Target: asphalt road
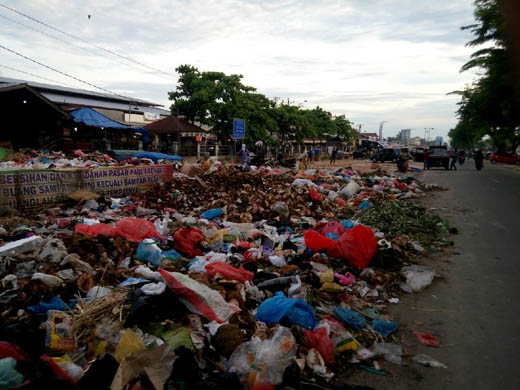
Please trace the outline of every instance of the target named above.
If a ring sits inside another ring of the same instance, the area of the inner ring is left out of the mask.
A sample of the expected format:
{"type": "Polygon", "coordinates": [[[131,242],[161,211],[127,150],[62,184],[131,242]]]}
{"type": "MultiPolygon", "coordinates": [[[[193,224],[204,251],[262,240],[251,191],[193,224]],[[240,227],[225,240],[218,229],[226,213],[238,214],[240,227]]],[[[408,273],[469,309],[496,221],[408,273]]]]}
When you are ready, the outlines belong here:
{"type": "Polygon", "coordinates": [[[406,295],[393,310],[400,320],[401,340],[406,352],[412,356],[418,353],[428,354],[447,365],[448,369],[424,367],[412,362],[406,368],[387,364],[391,375],[384,377],[365,375],[355,378],[355,384],[371,385],[376,389],[520,389],[520,376],[517,369],[520,358],[520,168],[486,164],[481,172],[475,170],[473,160],[468,160],[458,171],[431,170],[420,175],[422,180],[444,186],[449,190],[435,193],[424,203],[429,207],[433,208],[459,230],[459,234],[452,236],[455,244],[443,254],[431,255],[423,264],[436,268],[442,277],[419,294],[406,295]],[[413,334],[414,330],[433,334],[440,340],[441,348],[428,347],[418,343],[413,334]]]}

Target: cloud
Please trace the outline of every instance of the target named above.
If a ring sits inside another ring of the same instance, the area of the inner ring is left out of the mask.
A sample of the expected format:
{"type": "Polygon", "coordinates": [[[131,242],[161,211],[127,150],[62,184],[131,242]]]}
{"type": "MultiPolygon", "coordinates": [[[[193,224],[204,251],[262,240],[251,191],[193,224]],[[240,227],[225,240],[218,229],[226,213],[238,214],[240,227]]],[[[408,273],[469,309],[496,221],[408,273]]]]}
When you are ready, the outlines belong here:
{"type": "MultiPolygon", "coordinates": [[[[200,0],[150,0],[138,6],[114,0],[73,2],[62,0],[12,0],[5,4],[87,41],[163,71],[166,75],[113,55],[29,20],[0,7],[0,14],[75,44],[79,48],[53,39],[2,19],[0,25],[0,43],[74,76],[119,93],[133,93],[135,97],[155,101],[168,107],[167,93],[176,87],[175,67],[181,64],[191,64],[201,69],[243,74],[245,82],[270,97],[288,98],[308,108],[318,105],[336,114],[344,114],[374,131],[381,120],[389,120],[388,132],[407,127],[435,127],[442,136],[455,124],[456,97],[444,95],[470,81],[474,74],[458,72],[473,50],[463,46],[472,36],[459,28],[472,22],[472,0],[454,0],[450,2],[429,2],[413,0],[200,0]]],[[[2,64],[85,88],[83,84],[7,53],[2,53],[2,64]]],[[[2,68],[1,73],[9,77],[23,78],[28,77],[2,68]]]]}

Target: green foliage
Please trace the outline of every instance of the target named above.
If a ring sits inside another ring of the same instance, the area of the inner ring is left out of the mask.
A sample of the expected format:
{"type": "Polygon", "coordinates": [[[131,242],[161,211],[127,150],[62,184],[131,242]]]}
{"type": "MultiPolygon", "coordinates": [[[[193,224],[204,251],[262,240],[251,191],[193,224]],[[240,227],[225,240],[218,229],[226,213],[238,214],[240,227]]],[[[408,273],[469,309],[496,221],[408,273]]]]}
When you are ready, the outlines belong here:
{"type": "Polygon", "coordinates": [[[278,105],[272,100],[257,92],[255,88],[242,84],[243,75],[229,75],[219,72],[201,72],[196,68],[190,65],[182,65],[175,69],[179,74],[179,80],[175,91],[169,93],[169,99],[173,101],[171,108],[172,112],[184,116],[193,123],[198,122],[212,127],[214,133],[218,135],[221,139],[231,135],[233,118],[246,119],[246,142],[250,147],[256,140],[261,140],[265,143],[270,144],[292,140],[302,143],[305,138],[339,137],[347,140],[357,135],[351,123],[343,116],[333,118],[332,114],[319,107],[309,110],[287,104],[278,105]],[[279,141],[275,139],[274,134],[278,134],[279,141]]]}
{"type": "Polygon", "coordinates": [[[455,147],[474,147],[486,134],[490,137],[494,145],[502,149],[510,148],[514,151],[520,143],[520,101],[517,91],[513,88],[515,79],[511,55],[511,45],[507,38],[507,25],[501,9],[495,0],[475,0],[476,9],[474,13],[477,23],[463,28],[471,31],[476,38],[469,42],[467,46],[489,45],[472,54],[471,59],[462,67],[461,71],[477,68],[484,71],[481,77],[463,90],[456,93],[462,96],[457,113],[459,121],[456,127],[450,131],[449,135],[455,147]]]}

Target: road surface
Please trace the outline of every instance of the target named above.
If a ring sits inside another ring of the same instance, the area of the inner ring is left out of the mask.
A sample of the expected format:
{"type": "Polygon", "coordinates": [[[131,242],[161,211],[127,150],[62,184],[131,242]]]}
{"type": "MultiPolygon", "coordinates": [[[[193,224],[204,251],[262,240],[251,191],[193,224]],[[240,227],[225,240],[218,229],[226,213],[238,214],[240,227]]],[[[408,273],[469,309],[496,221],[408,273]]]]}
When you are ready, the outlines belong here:
{"type": "Polygon", "coordinates": [[[459,234],[453,236],[454,246],[441,255],[432,255],[423,264],[435,266],[443,277],[439,279],[421,293],[404,296],[400,304],[393,306],[393,311],[400,319],[402,341],[408,354],[425,353],[446,364],[448,369],[424,367],[412,362],[405,368],[386,363],[391,375],[383,377],[368,374],[354,375],[351,384],[369,385],[379,390],[384,389],[520,389],[520,376],[517,371],[520,360],[520,168],[514,167],[486,165],[481,172],[475,171],[473,160],[468,160],[458,171],[430,170],[421,175],[422,180],[444,186],[448,191],[435,193],[424,203],[449,220],[451,226],[457,227],[459,234]],[[433,334],[440,340],[441,348],[428,347],[420,344],[413,335],[414,330],[433,334]]]}

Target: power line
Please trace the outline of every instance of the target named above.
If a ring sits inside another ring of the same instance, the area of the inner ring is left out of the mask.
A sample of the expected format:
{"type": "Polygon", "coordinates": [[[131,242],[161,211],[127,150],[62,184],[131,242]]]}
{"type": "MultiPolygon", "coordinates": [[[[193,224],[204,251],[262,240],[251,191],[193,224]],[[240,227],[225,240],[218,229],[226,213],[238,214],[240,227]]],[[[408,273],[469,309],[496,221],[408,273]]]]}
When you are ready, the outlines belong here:
{"type": "Polygon", "coordinates": [[[35,22],[43,25],[49,28],[59,32],[65,35],[78,40],[99,49],[118,57],[122,58],[130,62],[132,62],[144,67],[166,75],[172,77],[169,73],[156,68],[150,66],[128,57],[122,55],[118,53],[95,44],[76,36],[66,32],[60,29],[39,20],[7,6],[0,3],[0,6],[11,11],[27,18],[35,22]]]}
{"type": "Polygon", "coordinates": [[[4,65],[0,64],[0,68],[1,67],[18,72],[35,77],[48,81],[59,84],[61,84],[61,85],[73,88],[73,87],[64,83],[51,79],[28,72],[18,69],[14,68],[4,65]]]}
{"type": "Polygon", "coordinates": [[[8,48],[0,44],[0,48],[12,53],[25,59],[32,62],[51,70],[65,76],[77,81],[108,93],[117,96],[124,98],[125,100],[129,100],[129,98],[125,96],[116,93],[86,81],[80,79],[74,76],[72,76],[64,72],[49,66],[31,58],[24,55],[8,48]]]}
{"type": "MultiPolygon", "coordinates": [[[[43,35],[64,43],[87,52],[95,55],[100,56],[109,60],[114,61],[122,65],[130,67],[138,70],[147,74],[156,75],[156,76],[165,78],[165,76],[157,75],[155,71],[154,72],[146,71],[131,64],[124,62],[118,60],[114,58],[102,55],[102,54],[84,47],[75,44],[71,42],[47,33],[43,31],[27,25],[18,21],[5,16],[5,15],[0,14],[0,17],[33,31],[37,32],[43,35]]],[[[173,79],[171,76],[167,79],[173,79]]]]}

